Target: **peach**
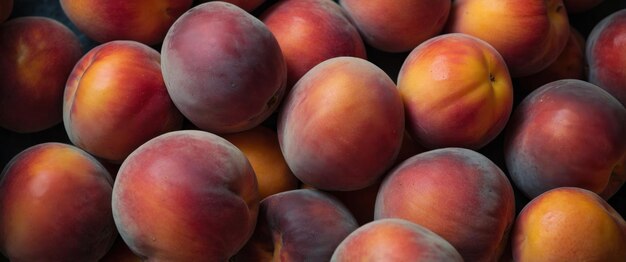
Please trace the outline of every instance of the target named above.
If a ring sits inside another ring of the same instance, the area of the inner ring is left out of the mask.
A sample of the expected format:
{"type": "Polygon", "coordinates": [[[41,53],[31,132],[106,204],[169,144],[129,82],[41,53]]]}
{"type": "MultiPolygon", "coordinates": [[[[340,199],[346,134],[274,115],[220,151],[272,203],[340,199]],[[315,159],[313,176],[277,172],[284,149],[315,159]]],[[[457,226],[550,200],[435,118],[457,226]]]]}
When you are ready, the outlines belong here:
{"type": "Polygon", "coordinates": [[[498,1],[486,0],[455,0],[452,5],[451,13],[446,31],[470,34],[484,40],[493,46],[503,57],[512,76],[517,77],[525,76],[539,72],[555,61],[566,45],[570,27],[567,13],[561,0],[502,0],[498,1]]]}
{"type": "Polygon", "coordinates": [[[189,10],[176,21],[167,33],[161,51],[163,76],[169,93],[176,106],[194,125],[203,130],[215,133],[231,133],[243,131],[257,126],[271,115],[281,102],[286,86],[287,73],[285,61],[278,43],[273,35],[261,21],[235,5],[218,1],[198,5],[189,10]]]}
{"type": "Polygon", "coordinates": [[[377,49],[388,52],[403,52],[410,51],[424,41],[439,34],[443,29],[449,16],[452,1],[448,0],[396,0],[391,2],[384,0],[370,0],[366,1],[356,0],[339,0],[339,4],[343,7],[352,19],[367,43],[377,49]]]}
{"type": "Polygon", "coordinates": [[[121,236],[130,249],[144,261],[226,261],[242,247],[253,233],[258,213],[259,200],[257,184],[254,172],[244,154],[232,144],[218,136],[207,132],[195,130],[182,130],[166,133],[150,140],[139,147],[128,156],[120,168],[113,189],[112,207],[114,220],[121,236]]]}
{"type": "Polygon", "coordinates": [[[60,123],[62,119],[63,90],[67,79],[73,67],[82,55],[82,49],[78,37],[66,26],[57,21],[46,17],[31,16],[15,18],[0,24],[0,73],[0,117],[0,126],[15,132],[24,133],[31,133],[44,130],[60,123]]]}
{"type": "Polygon", "coordinates": [[[237,254],[232,261],[328,261],[341,241],[358,227],[356,222],[352,215],[340,202],[326,194],[319,191],[308,189],[297,189],[276,194],[263,199],[260,204],[258,221],[254,234],[248,243],[237,254]]]}
{"type": "Polygon", "coordinates": [[[466,34],[454,33],[441,35],[427,40],[412,51],[403,63],[398,76],[398,87],[404,103],[407,129],[411,137],[423,146],[430,149],[446,147],[462,147],[477,150],[492,140],[502,131],[508,120],[513,106],[513,89],[511,79],[506,64],[497,51],[486,42],[466,34]]]}
{"type": "Polygon", "coordinates": [[[626,9],[622,9],[614,12],[604,18],[598,23],[593,28],[588,37],[586,49],[586,56],[589,66],[589,73],[588,78],[591,83],[595,84],[604,89],[614,96],[624,105],[626,105],[626,72],[624,68],[626,64],[626,9]]]}
{"type": "Polygon", "coordinates": [[[237,133],[223,135],[223,137],[241,150],[248,159],[255,172],[258,184],[260,199],[264,199],[266,197],[280,192],[297,189],[299,185],[299,181],[293,174],[289,168],[282,154],[278,140],[278,137],[275,131],[267,127],[261,125],[252,129],[237,133]]]}
{"type": "Polygon", "coordinates": [[[520,213],[517,219],[511,236],[513,257],[515,261],[623,261],[626,257],[626,222],[614,209],[595,193],[584,189],[571,187],[563,187],[546,191],[528,203],[520,213]]]}
{"type": "Polygon", "coordinates": [[[343,261],[456,261],[461,262],[463,259],[456,249],[447,241],[440,236],[420,225],[402,219],[392,218],[386,218],[371,222],[360,227],[349,235],[342,241],[334,252],[330,261],[336,262],[343,261]]]}
{"type": "Polygon", "coordinates": [[[290,89],[306,72],[319,63],[330,58],[342,56],[350,56],[366,58],[365,46],[356,27],[352,24],[344,10],[336,3],[331,0],[283,0],[276,3],[261,14],[260,18],[274,35],[279,43],[287,64],[288,81],[287,85],[290,89]]]}
{"type": "Polygon", "coordinates": [[[508,127],[504,147],[504,153],[507,169],[514,184],[529,198],[533,198],[552,188],[568,186],[585,188],[596,193],[602,192],[610,183],[612,171],[626,155],[626,109],[611,95],[595,85],[581,80],[568,79],[551,82],[530,93],[516,108],[508,127]]]}
{"type": "Polygon", "coordinates": [[[0,179],[0,248],[0,252],[11,261],[96,261],[103,257],[112,245],[117,235],[110,205],[113,180],[104,167],[94,158],[84,151],[71,145],[53,142],[47,142],[30,147],[16,155],[6,166],[0,179]]]}
{"type": "Polygon", "coordinates": [[[115,40],[98,46],[92,49],[79,60],[68,79],[63,99],[63,122],[71,142],[94,155],[110,161],[121,163],[133,150],[150,139],[164,133],[182,128],[183,116],[177,109],[170,98],[161,73],[160,54],[150,47],[135,41],[115,40]]]}
{"type": "MultiPolygon", "coordinates": [[[[255,11],[254,10],[261,5],[266,2],[266,0],[221,0],[235,5],[249,12],[255,11]]],[[[194,2],[199,3],[204,3],[206,2],[213,1],[215,0],[200,0],[194,2]]]]}
{"type": "Polygon", "coordinates": [[[101,43],[117,40],[134,40],[149,45],[154,45],[162,42],[167,31],[177,18],[191,7],[193,0],[187,0],[129,1],[123,0],[110,0],[106,1],[84,0],[80,1],[66,0],[61,0],[60,3],[63,11],[74,25],[83,33],[91,39],[101,43]]]}
{"type": "Polygon", "coordinates": [[[564,49],[555,61],[546,68],[537,73],[525,77],[521,77],[516,80],[515,86],[524,96],[541,86],[547,83],[563,79],[573,79],[586,80],[587,77],[585,55],[585,51],[586,41],[580,32],[573,27],[570,27],[570,36],[564,49]]]}
{"type": "Polygon", "coordinates": [[[320,190],[357,190],[371,185],[391,167],[400,149],[404,128],[404,115],[402,107],[402,101],[394,83],[385,72],[367,60],[353,57],[340,57],[329,59],[319,64],[305,74],[288,95],[278,118],[278,136],[281,149],[289,167],[300,181],[320,190]]]}
{"type": "Polygon", "coordinates": [[[586,12],[597,6],[603,2],[605,1],[603,0],[563,0],[564,6],[565,4],[566,9],[569,14],[577,14],[581,13],[586,12]]]}
{"type": "Polygon", "coordinates": [[[465,148],[442,148],[424,152],[410,158],[396,167],[383,181],[376,200],[374,220],[389,218],[398,218],[407,220],[425,227],[446,240],[459,252],[465,261],[496,261],[502,256],[515,215],[515,201],[512,185],[501,169],[490,160],[481,154],[465,148]]]}
{"type": "Polygon", "coordinates": [[[0,0],[0,23],[3,22],[10,17],[11,14],[13,9],[14,2],[13,1],[15,0],[0,0]]]}

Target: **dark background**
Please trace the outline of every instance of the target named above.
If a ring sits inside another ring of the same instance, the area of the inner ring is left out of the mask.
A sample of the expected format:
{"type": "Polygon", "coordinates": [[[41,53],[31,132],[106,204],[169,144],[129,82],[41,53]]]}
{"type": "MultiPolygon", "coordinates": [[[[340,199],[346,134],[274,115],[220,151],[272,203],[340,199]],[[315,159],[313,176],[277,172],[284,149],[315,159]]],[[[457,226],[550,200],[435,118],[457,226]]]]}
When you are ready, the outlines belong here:
{"type": "MultiPolygon", "coordinates": [[[[40,132],[28,134],[19,134],[0,128],[0,170],[17,154],[28,147],[45,142],[57,142],[70,143],[62,124],[59,124],[51,128],[40,132]]],[[[8,19],[24,16],[44,16],[53,18],[65,24],[79,36],[85,53],[98,44],[85,36],[72,24],[62,11],[58,0],[15,0],[12,16],[8,19]]],[[[602,4],[585,13],[570,15],[570,24],[586,37],[593,28],[601,19],[618,10],[626,8],[626,0],[605,0],[602,4]]],[[[368,59],[386,71],[392,79],[396,79],[401,65],[408,53],[386,53],[368,47],[368,59]]],[[[502,154],[502,138],[498,137],[491,143],[479,151],[491,159],[506,172],[502,154]]],[[[626,218],[626,186],[608,201],[622,216],[626,218]]],[[[518,212],[528,200],[515,188],[518,212]]],[[[258,15],[276,1],[269,0],[252,13],[258,15]]],[[[274,124],[275,119],[270,118],[266,124],[270,126],[274,124]]],[[[0,262],[7,260],[0,255],[0,262]]],[[[160,46],[152,46],[159,51],[160,46]]]]}

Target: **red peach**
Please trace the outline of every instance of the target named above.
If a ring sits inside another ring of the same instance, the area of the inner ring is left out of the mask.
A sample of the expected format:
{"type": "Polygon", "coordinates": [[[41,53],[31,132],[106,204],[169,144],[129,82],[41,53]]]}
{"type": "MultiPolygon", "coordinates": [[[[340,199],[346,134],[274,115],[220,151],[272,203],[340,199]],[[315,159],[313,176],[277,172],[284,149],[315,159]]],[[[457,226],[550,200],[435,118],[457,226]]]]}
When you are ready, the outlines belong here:
{"type": "Polygon", "coordinates": [[[261,14],[260,18],[277,39],[286,60],[288,76],[288,88],[292,87],[306,72],[316,65],[330,58],[342,56],[350,56],[366,58],[365,47],[357,29],[351,22],[342,8],[336,3],[330,0],[284,0],[276,3],[261,14]]]}
{"type": "Polygon", "coordinates": [[[260,20],[235,5],[219,1],[201,4],[189,10],[176,21],[167,33],[161,50],[163,74],[168,91],[173,101],[182,113],[198,128],[215,133],[231,133],[243,131],[257,126],[273,113],[282,99],[286,86],[286,65],[279,45],[274,36],[260,20]]]}
{"type": "Polygon", "coordinates": [[[465,148],[444,148],[424,152],[408,159],[398,166],[385,178],[377,196],[375,208],[375,220],[386,218],[401,218],[420,225],[432,231],[450,242],[462,256],[465,261],[496,261],[502,256],[515,215],[515,202],[513,189],[508,179],[500,168],[480,153],[465,148]]]}
{"type": "Polygon", "coordinates": [[[72,143],[101,158],[111,161],[121,163],[127,155],[146,141],[163,133],[182,128],[183,117],[172,102],[165,86],[161,71],[160,54],[150,47],[135,41],[117,40],[100,45],[92,49],[77,63],[69,77],[65,91],[63,105],[63,117],[65,128],[72,143]]]}
{"type": "Polygon", "coordinates": [[[30,147],[15,156],[6,166],[0,179],[0,248],[0,252],[12,261],[97,261],[109,250],[117,236],[111,208],[111,196],[113,181],[105,168],[94,158],[87,153],[71,145],[49,142],[30,147]]]}
{"type": "Polygon", "coordinates": [[[386,218],[371,222],[360,227],[345,238],[336,249],[330,261],[334,262],[347,261],[345,262],[356,261],[454,261],[461,262],[463,259],[456,249],[447,241],[440,236],[420,225],[402,219],[392,218],[386,218]]]}
{"type": "Polygon", "coordinates": [[[85,0],[80,1],[68,0],[61,0],[60,3],[63,11],[74,25],[83,33],[91,39],[101,43],[117,40],[134,40],[149,45],[157,44],[162,42],[167,31],[177,18],[191,7],[193,0],[187,0],[129,1],[123,0],[109,0],[105,1],[85,0]]]}
{"type": "Polygon", "coordinates": [[[262,200],[259,209],[259,217],[254,234],[250,240],[238,254],[234,257],[232,261],[328,261],[341,241],[358,227],[354,218],[350,213],[340,202],[328,195],[319,191],[308,189],[297,189],[272,195],[262,200]]]}
{"type": "Polygon", "coordinates": [[[589,35],[586,48],[586,56],[589,66],[589,82],[595,84],[604,89],[617,98],[622,104],[626,106],[626,70],[623,69],[626,67],[626,9],[622,9],[611,14],[602,19],[592,30],[589,35]]]}
{"type": "Polygon", "coordinates": [[[183,130],[166,133],[150,140],[131,153],[122,164],[114,184],[112,202],[113,216],[120,235],[132,251],[145,261],[226,261],[240,249],[252,235],[257,217],[259,202],[257,183],[253,170],[244,154],[232,144],[218,136],[207,132],[194,130],[183,130]]]}
{"type": "Polygon", "coordinates": [[[73,67],[83,54],[78,37],[69,28],[57,21],[46,17],[36,17],[32,16],[15,18],[0,24],[0,73],[0,117],[0,126],[9,130],[22,133],[30,133],[44,130],[62,122],[63,89],[73,67]]]}
{"type": "Polygon", "coordinates": [[[339,4],[345,9],[356,25],[367,43],[375,48],[389,52],[402,52],[409,51],[417,46],[424,41],[439,34],[443,29],[449,16],[452,1],[446,0],[397,0],[393,1],[381,0],[370,0],[366,1],[356,0],[340,0],[339,4]]]}
{"type": "Polygon", "coordinates": [[[290,92],[284,104],[278,120],[278,134],[280,146],[286,161],[293,173],[304,183],[323,190],[355,190],[364,188],[375,183],[394,162],[401,145],[404,128],[404,117],[401,98],[393,82],[385,72],[367,60],[353,57],[338,57],[324,61],[306,73],[290,92]]]}

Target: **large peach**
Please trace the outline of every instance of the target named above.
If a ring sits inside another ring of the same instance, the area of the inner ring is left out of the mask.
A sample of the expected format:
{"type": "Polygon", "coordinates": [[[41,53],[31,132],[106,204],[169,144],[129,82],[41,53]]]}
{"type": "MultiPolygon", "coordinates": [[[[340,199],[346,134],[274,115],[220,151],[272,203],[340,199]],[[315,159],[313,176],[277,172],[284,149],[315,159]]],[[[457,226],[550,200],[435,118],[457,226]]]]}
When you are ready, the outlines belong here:
{"type": "Polygon", "coordinates": [[[278,120],[278,135],[281,149],[290,168],[301,181],[316,188],[324,190],[355,190],[364,188],[374,183],[393,164],[401,145],[404,129],[404,116],[401,99],[394,83],[387,74],[375,65],[363,59],[352,57],[340,57],[327,60],[319,64],[304,75],[287,96],[278,120]]]}
{"type": "Polygon", "coordinates": [[[5,21],[8,17],[9,18],[12,12],[14,3],[13,0],[0,0],[0,23],[5,21]]]}
{"type": "Polygon", "coordinates": [[[273,35],[261,21],[235,5],[219,1],[201,4],[189,10],[176,21],[167,33],[161,50],[163,74],[168,91],[173,101],[182,113],[198,128],[215,133],[229,133],[243,131],[258,125],[270,116],[279,105],[285,91],[287,74],[285,61],[278,43],[273,35]]]}
{"type": "Polygon", "coordinates": [[[462,256],[465,261],[497,261],[501,256],[508,241],[508,235],[515,217],[515,201],[512,185],[501,169],[485,156],[469,149],[459,148],[443,148],[424,152],[408,159],[398,166],[385,178],[377,196],[375,210],[375,220],[386,218],[399,218],[408,220],[427,228],[450,242],[462,256]]]}
{"type": "Polygon", "coordinates": [[[570,27],[570,36],[564,49],[556,60],[546,68],[537,73],[528,76],[517,78],[515,88],[524,96],[536,89],[547,83],[563,79],[573,79],[586,80],[587,76],[585,52],[586,41],[580,32],[573,27],[570,27]]]}
{"type": "Polygon", "coordinates": [[[393,1],[381,0],[370,0],[366,1],[356,0],[339,0],[340,5],[344,8],[360,31],[365,41],[370,45],[383,51],[392,52],[402,52],[409,51],[414,48],[422,42],[440,33],[443,29],[449,16],[452,1],[448,0],[397,0],[393,1]]]}
{"type": "Polygon", "coordinates": [[[281,192],[296,189],[299,185],[299,181],[293,174],[289,168],[282,154],[278,140],[278,137],[275,131],[267,127],[261,125],[252,129],[237,133],[223,135],[222,137],[229,141],[243,152],[250,162],[255,172],[258,184],[260,199],[263,199],[268,196],[281,192]]]}
{"type": "Polygon", "coordinates": [[[626,257],[626,222],[606,201],[593,192],[584,189],[571,187],[563,187],[550,190],[540,195],[528,203],[520,213],[517,219],[511,236],[513,257],[515,261],[531,261],[535,262],[550,261],[623,261],[626,257]]]}
{"type": "Polygon", "coordinates": [[[626,70],[623,69],[626,67],[626,9],[622,9],[611,14],[600,21],[592,30],[587,40],[586,52],[586,56],[589,67],[589,73],[588,78],[591,83],[595,84],[604,89],[617,98],[622,104],[626,106],[626,70]]]}
{"type": "Polygon", "coordinates": [[[371,222],[360,227],[345,238],[340,244],[334,252],[331,261],[335,262],[344,261],[348,262],[353,261],[452,261],[462,262],[463,259],[457,250],[447,241],[423,226],[402,219],[392,218],[386,218],[371,222]]]}
{"type": "Polygon", "coordinates": [[[242,247],[253,233],[258,212],[259,201],[257,184],[254,172],[244,154],[232,144],[218,136],[207,132],[195,130],[183,130],[166,133],[150,140],[131,153],[121,166],[114,184],[112,203],[114,221],[121,236],[132,251],[145,261],[226,261],[242,247]]]}
{"type": "Polygon", "coordinates": [[[569,34],[569,24],[568,15],[564,6],[562,0],[501,0],[497,1],[487,0],[455,0],[453,4],[447,28],[448,32],[456,32],[469,34],[482,39],[491,44],[503,57],[513,77],[521,77],[539,72],[555,61],[566,45],[569,34]]]}
{"type": "Polygon", "coordinates": [[[234,257],[233,261],[328,261],[341,241],[358,227],[357,223],[353,216],[340,202],[326,194],[319,191],[308,189],[297,189],[272,195],[261,201],[259,212],[259,217],[254,234],[250,240],[238,254],[234,257]]]}
{"type": "Polygon", "coordinates": [[[464,34],[455,33],[441,35],[427,40],[412,51],[405,60],[398,75],[398,87],[404,103],[407,129],[411,137],[426,148],[459,147],[478,149],[494,139],[503,129],[509,118],[513,105],[513,89],[508,69],[500,54],[489,44],[477,38],[464,34]]]}
{"type": "Polygon", "coordinates": [[[150,47],[135,41],[115,40],[98,46],[92,49],[77,63],[69,77],[65,91],[63,105],[63,123],[72,143],[97,156],[110,161],[120,162],[136,148],[150,139],[164,133],[182,128],[183,117],[172,102],[165,86],[161,71],[160,54],[150,47]]]}
{"type": "Polygon", "coordinates": [[[32,16],[15,18],[0,24],[0,126],[13,131],[23,133],[37,132],[51,127],[61,122],[62,116],[63,91],[68,77],[75,64],[80,58],[82,54],[82,49],[78,37],[69,28],[57,21],[50,18],[32,16]]]}
{"type": "Polygon", "coordinates": [[[110,205],[113,180],[105,168],[94,158],[83,150],[70,145],[53,142],[49,142],[29,147],[14,157],[4,169],[0,182],[0,252],[12,261],[96,261],[103,257],[112,245],[117,235],[110,205]]]}
{"type": "Polygon", "coordinates": [[[90,0],[61,0],[60,3],[63,11],[74,25],[83,33],[93,40],[103,43],[115,40],[134,40],[149,45],[157,44],[162,42],[168,29],[178,17],[190,8],[192,4],[193,0],[165,0],[151,1],[147,0],[139,1],[113,0],[104,1],[90,0]]]}
{"type": "Polygon", "coordinates": [[[286,60],[288,76],[288,88],[292,87],[306,72],[319,63],[330,58],[341,56],[351,56],[366,58],[365,47],[357,29],[351,22],[342,8],[336,3],[331,0],[283,0],[276,3],[261,14],[260,18],[277,39],[286,60]]]}
{"type": "Polygon", "coordinates": [[[621,163],[626,154],[626,110],[622,104],[604,90],[590,83],[579,80],[568,79],[551,82],[530,93],[516,108],[507,130],[504,152],[507,169],[515,185],[531,199],[552,188],[568,186],[585,188],[596,193],[603,192],[611,182],[611,175],[614,168],[621,163]]]}

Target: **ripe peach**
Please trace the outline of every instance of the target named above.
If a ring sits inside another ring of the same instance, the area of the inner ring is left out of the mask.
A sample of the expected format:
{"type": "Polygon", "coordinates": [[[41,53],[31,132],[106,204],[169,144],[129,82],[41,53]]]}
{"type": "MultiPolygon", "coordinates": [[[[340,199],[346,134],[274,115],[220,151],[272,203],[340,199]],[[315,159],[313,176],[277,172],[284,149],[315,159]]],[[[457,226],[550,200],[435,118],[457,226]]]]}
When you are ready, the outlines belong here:
{"type": "Polygon", "coordinates": [[[364,188],[374,183],[393,164],[401,145],[404,128],[404,117],[401,99],[395,85],[385,72],[367,60],[353,57],[340,57],[327,60],[319,64],[305,74],[288,95],[280,113],[278,121],[278,135],[281,149],[290,168],[301,181],[318,189],[327,190],[355,190],[364,188]]]}
{"type": "Polygon", "coordinates": [[[340,202],[326,194],[319,191],[308,189],[298,189],[275,194],[262,200],[259,209],[259,217],[254,234],[250,240],[231,261],[328,261],[331,257],[333,252],[342,240],[358,227],[357,223],[352,215],[340,202]]]}
{"type": "Polygon", "coordinates": [[[595,193],[581,188],[563,187],[550,190],[540,195],[528,203],[520,213],[517,219],[511,236],[513,257],[515,261],[623,261],[626,257],[626,222],[614,209],[595,193]]]}
{"type": "Polygon", "coordinates": [[[150,139],[164,133],[182,128],[183,117],[171,101],[162,77],[159,52],[137,41],[115,40],[98,46],[92,49],[77,63],[69,77],[65,91],[63,105],[63,121],[70,140],[76,145],[96,156],[119,163],[135,149],[150,139]]]}
{"type": "Polygon", "coordinates": [[[456,249],[447,241],[440,236],[420,225],[402,219],[392,218],[386,218],[374,221],[364,225],[355,230],[342,241],[334,252],[330,261],[336,262],[343,261],[349,262],[350,261],[456,261],[461,262],[463,259],[456,249]]]}
{"type": "Polygon", "coordinates": [[[585,188],[596,193],[602,192],[610,183],[612,171],[626,155],[626,109],[611,95],[595,85],[581,80],[568,79],[551,82],[530,93],[516,108],[508,127],[504,147],[504,154],[507,168],[514,184],[529,198],[533,198],[552,188],[568,186],[585,188]]]}
{"type": "Polygon", "coordinates": [[[595,84],[604,89],[617,98],[622,104],[626,106],[626,72],[624,69],[626,65],[626,26],[626,9],[622,9],[611,14],[600,21],[592,30],[587,40],[586,52],[586,56],[589,66],[589,82],[595,84]]]}
{"type": "Polygon", "coordinates": [[[12,261],[96,261],[103,257],[112,245],[117,235],[110,205],[113,180],[104,167],[94,158],[82,150],[70,145],[52,142],[31,146],[15,156],[6,166],[0,179],[0,248],[0,252],[12,261]]]}
{"type": "Polygon", "coordinates": [[[73,67],[83,54],[78,37],[66,26],[55,20],[45,17],[30,16],[15,18],[0,24],[0,73],[0,117],[0,126],[15,132],[30,133],[44,130],[62,122],[63,89],[73,67]]]}
{"type": "Polygon", "coordinates": [[[585,80],[587,77],[585,55],[585,51],[586,41],[580,32],[577,31],[574,27],[570,27],[570,34],[566,46],[556,60],[546,68],[537,73],[516,79],[516,84],[515,86],[524,96],[541,86],[547,83],[563,79],[574,79],[585,80]]]}
{"type": "Polygon", "coordinates": [[[297,189],[299,185],[299,181],[293,174],[287,165],[281,151],[276,132],[269,128],[261,125],[252,129],[237,133],[228,134],[221,136],[241,150],[248,159],[255,172],[258,184],[260,199],[264,199],[266,197],[280,192],[297,189]]]}
{"type": "Polygon", "coordinates": [[[276,3],[261,14],[260,18],[277,39],[286,60],[288,76],[288,88],[290,88],[311,68],[327,59],[340,56],[351,56],[366,58],[365,47],[357,29],[351,22],[342,8],[336,3],[330,0],[283,0],[276,3]]]}
{"type": "Polygon", "coordinates": [[[282,99],[286,86],[286,64],[276,39],[263,23],[244,10],[232,4],[218,1],[201,4],[189,10],[176,21],[167,33],[161,50],[163,75],[169,93],[173,101],[179,109],[194,125],[203,130],[216,133],[229,133],[243,131],[259,125],[273,113],[282,99]]]}
{"type": "Polygon", "coordinates": [[[244,154],[232,144],[218,136],[207,132],[195,130],[183,130],[166,133],[150,140],[131,153],[121,166],[114,184],[112,203],[114,221],[121,236],[132,251],[143,260],[150,261],[226,261],[240,249],[251,236],[255,226],[259,202],[257,184],[254,172],[244,154]]]}
{"type": "Polygon", "coordinates": [[[397,0],[393,1],[381,0],[370,0],[366,1],[356,0],[339,0],[340,5],[344,8],[360,31],[364,39],[367,43],[375,48],[388,52],[404,52],[409,51],[414,48],[422,42],[440,33],[443,29],[449,16],[452,1],[446,0],[397,0]]]}
{"type": "Polygon", "coordinates": [[[134,40],[149,45],[157,44],[162,42],[167,31],[172,24],[180,15],[191,7],[193,0],[187,0],[129,1],[123,0],[110,0],[106,1],[84,0],[80,1],[68,0],[60,0],[61,8],[73,24],[83,33],[93,40],[103,43],[115,40],[134,40]]]}
{"type": "Polygon", "coordinates": [[[512,186],[502,170],[490,160],[481,154],[465,148],[443,148],[424,152],[408,159],[394,169],[383,181],[376,200],[375,213],[375,220],[386,218],[401,218],[420,225],[432,231],[450,242],[466,261],[498,261],[508,241],[508,234],[514,220],[515,212],[515,200],[512,186]]]}
{"type": "Polygon", "coordinates": [[[401,68],[398,78],[398,87],[404,103],[408,131],[411,137],[426,148],[463,147],[476,150],[493,140],[503,129],[509,118],[513,105],[513,89],[510,76],[504,61],[497,51],[486,42],[466,34],[453,33],[438,36],[430,39],[420,45],[409,54],[401,68]]]}
{"type": "Polygon", "coordinates": [[[569,34],[569,26],[568,15],[561,0],[501,0],[497,1],[487,0],[457,0],[453,2],[451,13],[446,31],[470,34],[484,40],[493,46],[503,57],[512,76],[517,77],[525,76],[539,72],[555,61],[566,45],[569,34]]]}

